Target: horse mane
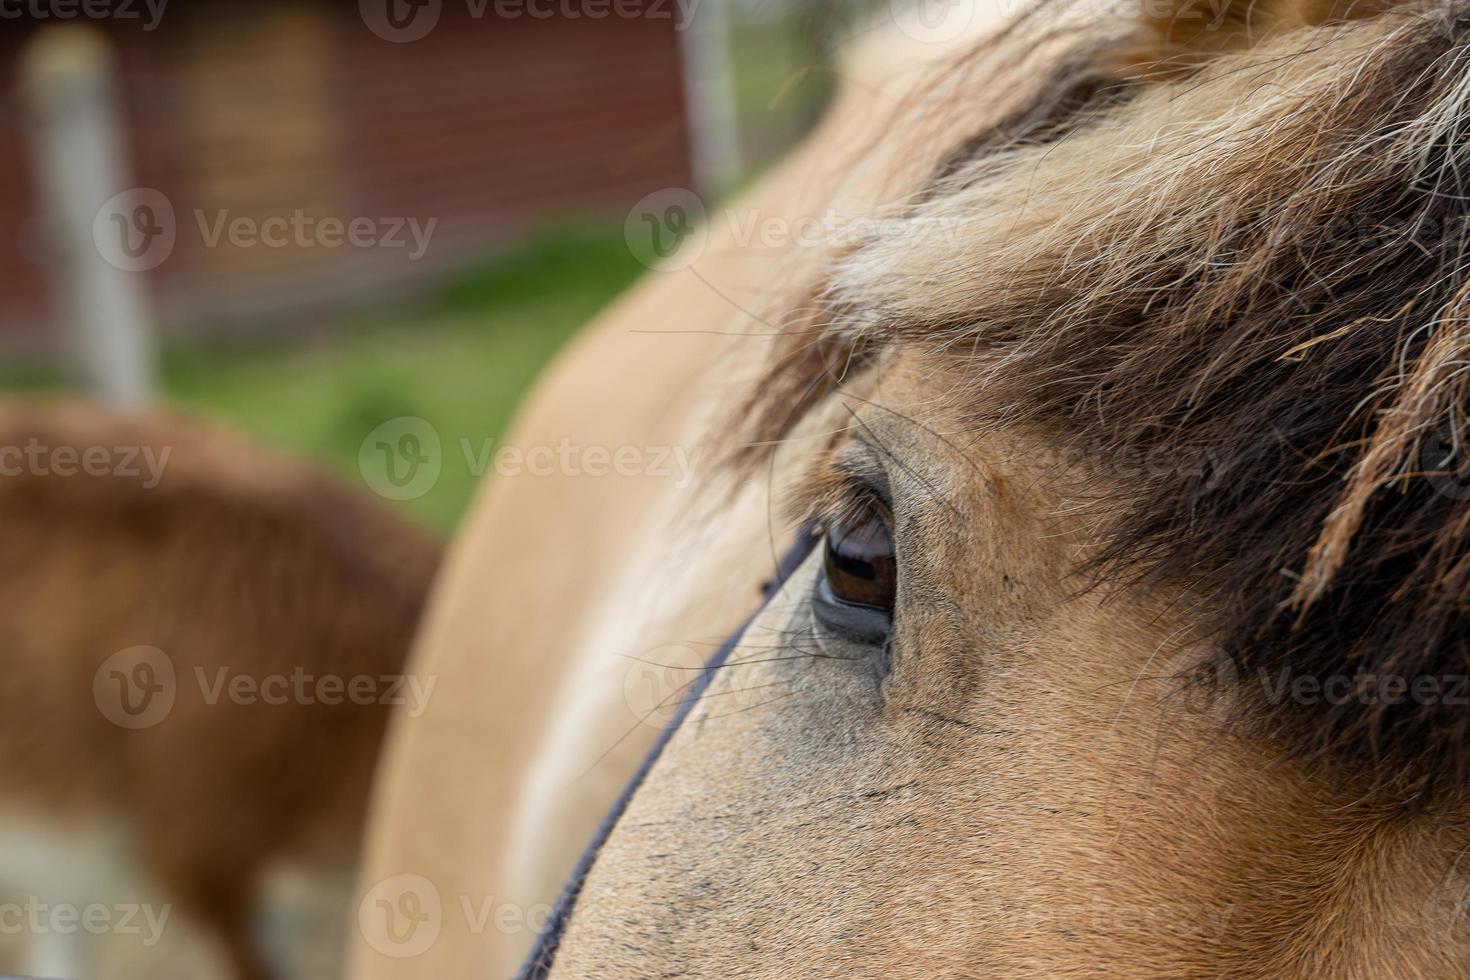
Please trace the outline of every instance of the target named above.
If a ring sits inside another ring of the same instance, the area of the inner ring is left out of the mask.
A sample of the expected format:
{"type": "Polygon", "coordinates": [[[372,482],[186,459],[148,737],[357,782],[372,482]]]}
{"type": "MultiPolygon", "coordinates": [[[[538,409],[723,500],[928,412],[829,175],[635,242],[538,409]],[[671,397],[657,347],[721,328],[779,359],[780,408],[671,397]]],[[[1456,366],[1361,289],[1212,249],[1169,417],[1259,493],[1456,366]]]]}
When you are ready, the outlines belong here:
{"type": "Polygon", "coordinates": [[[1288,5],[1273,20],[1261,3],[1256,33],[1238,16],[1206,45],[1177,43],[1169,18],[1146,18],[1102,43],[1080,38],[1031,102],[968,141],[893,221],[833,261],[802,303],[813,312],[779,338],[765,377],[740,410],[752,420],[739,439],[746,464],[770,452],[816,404],[894,349],[946,359],[965,368],[961,398],[977,424],[1033,424],[1091,460],[1164,459],[1111,493],[1097,575],[1132,585],[1189,582],[1212,596],[1214,643],[1241,680],[1252,719],[1305,753],[1331,754],[1422,800],[1470,775],[1470,512],[1470,248],[1470,4],[1327,12],[1288,5]],[[1348,677],[1353,696],[1305,704],[1285,694],[1297,680],[1348,677]],[[1384,679],[1435,684],[1435,697],[1384,697],[1384,679]]]}

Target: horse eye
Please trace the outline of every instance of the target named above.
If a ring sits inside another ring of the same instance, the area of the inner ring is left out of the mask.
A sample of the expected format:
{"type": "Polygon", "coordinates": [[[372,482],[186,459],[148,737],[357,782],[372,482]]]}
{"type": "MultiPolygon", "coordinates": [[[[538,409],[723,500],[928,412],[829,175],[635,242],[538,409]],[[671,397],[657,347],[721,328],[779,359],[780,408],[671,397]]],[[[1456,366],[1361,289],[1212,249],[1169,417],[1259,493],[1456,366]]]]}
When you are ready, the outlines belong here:
{"type": "Polygon", "coordinates": [[[816,594],[815,611],[823,622],[864,642],[883,642],[890,628],[897,594],[897,565],[891,531],[882,516],[871,510],[852,519],[833,522],[827,529],[824,545],[824,573],[816,594]]]}
{"type": "Polygon", "coordinates": [[[876,510],[866,510],[849,519],[833,521],[828,527],[823,545],[822,574],[810,604],[814,614],[825,626],[862,644],[885,647],[894,622],[894,603],[898,596],[898,562],[894,555],[894,539],[886,521],[876,510]]]}
{"type": "Polygon", "coordinates": [[[871,512],[853,523],[839,522],[828,529],[825,542],[824,568],[826,577],[835,598],[851,604],[879,609],[891,614],[896,600],[897,573],[893,542],[886,524],[877,514],[871,512]]]}

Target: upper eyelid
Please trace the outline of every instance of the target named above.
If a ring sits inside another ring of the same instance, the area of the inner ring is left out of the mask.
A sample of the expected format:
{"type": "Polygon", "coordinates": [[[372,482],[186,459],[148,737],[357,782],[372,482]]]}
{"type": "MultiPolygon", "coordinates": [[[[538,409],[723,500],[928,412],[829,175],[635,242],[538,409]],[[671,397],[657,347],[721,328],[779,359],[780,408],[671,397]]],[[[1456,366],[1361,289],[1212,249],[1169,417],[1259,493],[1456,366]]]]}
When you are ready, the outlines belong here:
{"type": "Polygon", "coordinates": [[[786,508],[794,523],[828,523],[855,516],[859,509],[876,508],[891,523],[893,509],[888,480],[879,455],[869,447],[854,440],[824,460],[796,489],[786,508]]]}
{"type": "Polygon", "coordinates": [[[861,439],[853,439],[835,461],[835,465],[844,472],[856,489],[860,488],[877,497],[880,503],[891,512],[892,508],[892,491],[883,455],[861,439]]]}

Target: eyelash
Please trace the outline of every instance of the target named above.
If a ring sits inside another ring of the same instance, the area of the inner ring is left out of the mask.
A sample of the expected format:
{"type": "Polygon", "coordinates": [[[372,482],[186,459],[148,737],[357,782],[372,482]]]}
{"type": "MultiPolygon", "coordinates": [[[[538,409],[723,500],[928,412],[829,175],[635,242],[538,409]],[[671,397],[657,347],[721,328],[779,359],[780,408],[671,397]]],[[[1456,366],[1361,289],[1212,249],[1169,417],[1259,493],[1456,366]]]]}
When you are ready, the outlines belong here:
{"type": "Polygon", "coordinates": [[[855,474],[843,469],[835,467],[799,490],[792,509],[797,525],[814,527],[821,534],[834,524],[857,521],[871,513],[878,515],[892,530],[893,516],[889,504],[876,489],[855,474]]]}

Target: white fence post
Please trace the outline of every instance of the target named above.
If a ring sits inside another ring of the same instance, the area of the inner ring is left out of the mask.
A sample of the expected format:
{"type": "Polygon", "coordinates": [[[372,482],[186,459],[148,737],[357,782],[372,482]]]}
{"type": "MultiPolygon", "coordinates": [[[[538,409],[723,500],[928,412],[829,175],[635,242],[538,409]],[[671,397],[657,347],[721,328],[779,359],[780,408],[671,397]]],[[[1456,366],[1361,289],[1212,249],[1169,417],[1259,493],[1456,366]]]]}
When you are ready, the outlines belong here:
{"type": "MultiPolygon", "coordinates": [[[[37,32],[21,58],[21,86],[29,117],[34,173],[48,239],[47,256],[55,299],[76,368],[89,392],[108,402],[129,407],[146,402],[154,391],[157,353],[145,270],[126,268],[93,237],[102,209],[130,188],[117,79],[116,57],[106,36],[92,27],[72,24],[48,26],[37,32]]],[[[133,233],[124,225],[115,229],[120,236],[133,233]]]]}
{"type": "Polygon", "coordinates": [[[686,112],[691,140],[692,167],[698,190],[703,193],[726,192],[741,175],[742,165],[728,9],[724,0],[703,0],[692,5],[686,21],[680,25],[686,112]]]}

